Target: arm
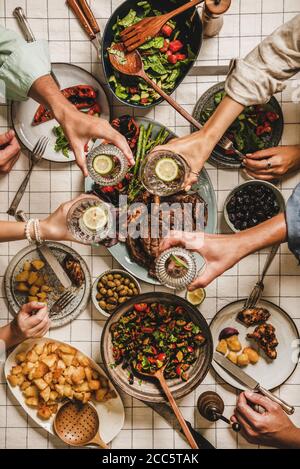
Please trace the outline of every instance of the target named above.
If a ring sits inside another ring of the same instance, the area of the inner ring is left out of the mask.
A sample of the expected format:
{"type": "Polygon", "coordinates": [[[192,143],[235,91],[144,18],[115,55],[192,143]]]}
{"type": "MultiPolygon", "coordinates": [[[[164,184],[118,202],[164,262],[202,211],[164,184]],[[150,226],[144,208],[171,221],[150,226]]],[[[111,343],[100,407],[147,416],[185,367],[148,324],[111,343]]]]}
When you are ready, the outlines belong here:
{"type": "Polygon", "coordinates": [[[243,258],[252,253],[275,244],[285,242],[287,237],[287,227],[284,213],[273,218],[257,226],[236,234],[222,235],[213,235],[202,233],[191,233],[174,231],[170,233],[169,237],[163,240],[160,246],[161,252],[173,246],[182,246],[190,250],[197,252],[204,258],[206,265],[205,269],[197,279],[188,287],[191,292],[197,288],[206,286],[219,276],[232,267],[243,258]]]}
{"type": "Polygon", "coordinates": [[[238,421],[242,427],[242,434],[250,443],[271,446],[278,448],[295,449],[300,449],[300,429],[295,426],[278,404],[259,394],[251,392],[246,392],[240,394],[234,415],[231,420],[234,422],[238,421]],[[265,412],[261,414],[253,409],[256,404],[264,408],[265,412]]]}

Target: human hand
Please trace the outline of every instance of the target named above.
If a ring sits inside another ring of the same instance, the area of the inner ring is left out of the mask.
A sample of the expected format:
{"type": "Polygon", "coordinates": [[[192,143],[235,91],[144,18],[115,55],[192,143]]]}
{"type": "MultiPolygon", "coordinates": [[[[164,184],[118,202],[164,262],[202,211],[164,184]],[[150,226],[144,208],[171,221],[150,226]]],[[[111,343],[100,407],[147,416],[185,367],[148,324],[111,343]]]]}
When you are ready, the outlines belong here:
{"type": "Polygon", "coordinates": [[[126,157],[130,165],[134,165],[134,158],[126,139],[118,132],[105,120],[98,117],[88,115],[79,111],[72,107],[66,107],[66,108],[62,118],[57,117],[61,125],[75,155],[77,163],[86,178],[88,175],[86,160],[84,149],[85,145],[88,144],[91,139],[95,138],[104,139],[108,142],[113,144],[119,148],[126,157]]]}
{"type": "Polygon", "coordinates": [[[256,152],[250,155],[246,155],[246,159],[244,161],[244,165],[246,170],[249,175],[257,179],[267,180],[271,181],[300,168],[300,145],[296,145],[292,146],[284,146],[271,148],[256,152]]]}
{"type": "Polygon", "coordinates": [[[73,204],[82,199],[89,198],[95,198],[95,200],[99,200],[96,196],[83,194],[74,199],[65,203],[61,204],[56,210],[45,219],[40,221],[40,225],[41,237],[43,240],[62,241],[74,241],[78,242],[78,240],[74,238],[68,229],[67,224],[67,216],[70,209],[73,204]]]}
{"type": "Polygon", "coordinates": [[[11,326],[13,333],[15,343],[19,343],[28,338],[41,337],[45,335],[49,329],[51,324],[48,314],[48,310],[47,306],[43,303],[34,302],[30,302],[22,306],[16,318],[12,321],[11,326]]]}
{"type": "Polygon", "coordinates": [[[9,173],[19,157],[21,149],[17,139],[13,130],[10,130],[5,133],[0,135],[0,174],[5,174],[9,173]]]}
{"type": "Polygon", "coordinates": [[[297,429],[290,419],[278,404],[267,398],[257,393],[250,392],[240,393],[234,414],[231,419],[234,422],[239,422],[242,427],[241,433],[250,443],[285,448],[300,448],[300,429],[297,429]],[[253,405],[258,405],[266,411],[261,414],[253,409],[253,405]]]}
{"type": "Polygon", "coordinates": [[[204,269],[197,278],[189,285],[188,290],[192,291],[200,287],[205,287],[215,279],[238,262],[243,256],[242,244],[238,235],[212,235],[201,232],[191,232],[171,231],[168,236],[164,238],[160,244],[160,252],[175,246],[180,246],[186,249],[199,253],[204,259],[206,265],[204,269]]]}
{"type": "Polygon", "coordinates": [[[215,145],[213,139],[206,135],[205,131],[201,130],[185,137],[176,138],[163,145],[157,146],[154,151],[162,151],[166,150],[171,151],[183,157],[190,167],[192,172],[187,180],[185,189],[189,190],[193,184],[197,182],[199,173],[201,172],[205,162],[209,157],[215,145]]]}

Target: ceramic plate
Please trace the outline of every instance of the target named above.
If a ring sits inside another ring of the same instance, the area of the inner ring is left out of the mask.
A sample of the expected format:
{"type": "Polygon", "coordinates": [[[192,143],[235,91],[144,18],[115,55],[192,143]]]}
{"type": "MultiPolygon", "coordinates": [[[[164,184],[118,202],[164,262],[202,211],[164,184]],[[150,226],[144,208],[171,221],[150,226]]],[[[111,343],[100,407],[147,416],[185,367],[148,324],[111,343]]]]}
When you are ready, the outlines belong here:
{"type": "MultiPolygon", "coordinates": [[[[66,158],[61,152],[57,153],[54,149],[56,137],[53,132],[53,127],[59,125],[55,119],[36,126],[32,126],[33,117],[39,105],[33,99],[29,98],[28,100],[21,102],[13,102],[11,110],[12,122],[17,135],[24,146],[31,151],[34,147],[38,139],[42,136],[47,136],[50,140],[44,156],[46,160],[57,162],[67,163],[75,160],[73,152],[69,150],[69,158],[66,158]]],[[[86,84],[94,87],[98,94],[97,101],[102,111],[101,117],[109,121],[110,119],[110,109],[107,97],[101,84],[87,71],[75,65],[62,63],[53,63],[52,66],[54,72],[58,79],[62,89],[79,84],[86,84]]]]}
{"type": "MultiPolygon", "coordinates": [[[[51,316],[52,327],[59,327],[75,319],[86,307],[89,300],[91,289],[91,278],[89,270],[85,261],[78,253],[68,246],[60,243],[48,242],[47,244],[61,264],[67,254],[72,255],[80,264],[85,276],[85,281],[81,287],[72,286],[70,290],[74,295],[74,299],[58,314],[51,316]]],[[[15,277],[21,271],[26,260],[33,261],[31,260],[42,258],[35,245],[31,245],[21,250],[10,262],[6,270],[4,278],[4,285],[7,299],[11,310],[14,315],[18,314],[21,305],[27,302],[27,295],[23,295],[15,290],[15,277]]],[[[53,291],[49,294],[47,303],[50,311],[52,305],[63,293],[62,287],[59,281],[47,263],[40,272],[49,276],[49,285],[53,287],[53,291]]]]}
{"type": "MultiPolygon", "coordinates": [[[[204,232],[215,233],[217,224],[217,204],[214,189],[212,183],[206,170],[204,168],[201,172],[198,183],[194,187],[207,204],[208,208],[208,222],[204,232]]],[[[159,286],[159,282],[148,275],[148,271],[143,267],[131,260],[126,245],[123,243],[118,243],[108,249],[118,263],[130,273],[142,281],[159,286]]],[[[134,118],[139,125],[146,125],[153,124],[153,134],[157,135],[163,126],[154,120],[145,118],[134,118]]],[[[87,192],[92,190],[93,183],[92,179],[89,177],[85,179],[85,191],[87,192]]],[[[199,271],[203,265],[203,260],[200,255],[196,254],[197,266],[199,271]]],[[[177,137],[174,133],[169,130],[171,137],[177,137]]]]}
{"type": "Polygon", "coordinates": [[[159,302],[163,304],[182,306],[195,324],[199,325],[204,335],[207,339],[205,344],[199,348],[198,356],[195,362],[191,367],[189,371],[189,379],[185,382],[178,378],[168,380],[168,385],[175,399],[182,398],[194,390],[204,379],[210,367],[212,358],[212,340],[208,324],[198,309],[182,298],[171,294],[159,292],[143,294],[131,299],[117,309],[106,323],[101,336],[101,354],[107,373],[111,379],[121,390],[135,398],[145,401],[156,402],[165,402],[165,397],[156,380],[141,380],[136,376],[132,385],[128,383],[128,372],[120,366],[111,366],[115,362],[112,351],[112,343],[110,329],[111,325],[118,320],[126,312],[130,310],[137,303],[148,303],[159,302]]]}
{"type": "MultiPolygon", "coordinates": [[[[107,444],[115,438],[121,430],[124,424],[124,409],[122,401],[115,387],[109,382],[110,388],[114,390],[116,394],[116,397],[111,399],[106,402],[100,403],[92,401],[99,415],[100,427],[100,433],[102,438],[107,444]]],[[[51,434],[55,434],[53,426],[54,415],[47,421],[40,419],[37,415],[36,409],[29,407],[25,402],[21,390],[17,387],[12,387],[7,379],[8,386],[13,395],[32,420],[51,434]]],[[[24,342],[14,349],[14,350],[8,357],[5,363],[4,371],[6,379],[9,374],[11,369],[16,364],[15,357],[17,353],[29,351],[36,343],[44,343],[44,344],[55,341],[52,339],[43,338],[41,339],[30,339],[24,342]]],[[[88,357],[89,358],[91,367],[95,369],[99,374],[108,378],[107,376],[95,361],[88,357]]],[[[62,342],[55,340],[56,343],[62,344],[62,342]]]]}
{"type": "MultiPolygon", "coordinates": [[[[279,115],[279,119],[272,124],[272,134],[268,144],[265,145],[265,148],[274,147],[278,145],[281,139],[284,127],[283,114],[279,103],[275,97],[272,97],[268,103],[263,105],[267,111],[274,111],[279,115]]],[[[200,117],[203,111],[208,108],[212,108],[214,104],[214,96],[218,93],[224,90],[224,82],[216,84],[207,90],[200,98],[196,104],[193,113],[193,117],[200,122],[200,117]]],[[[208,161],[215,166],[226,169],[240,169],[241,163],[235,155],[226,155],[222,149],[217,146],[213,151],[208,161]]],[[[252,152],[260,149],[258,148],[253,148],[252,152]]],[[[193,127],[192,126],[192,131],[198,130],[193,127]]]]}
{"type": "MultiPolygon", "coordinates": [[[[278,356],[274,361],[267,358],[263,351],[260,351],[260,359],[258,363],[254,365],[250,364],[242,369],[265,388],[271,390],[283,384],[289,378],[296,368],[298,361],[298,356],[299,334],[295,324],[285,311],[278,306],[266,300],[261,300],[258,305],[269,310],[271,315],[268,321],[275,327],[277,336],[279,343],[277,350],[278,356]]],[[[239,338],[243,347],[250,346],[258,351],[258,348],[253,340],[246,340],[246,334],[254,330],[255,326],[247,328],[240,322],[236,320],[237,313],[242,310],[245,300],[239,300],[228,305],[221,309],[214,317],[210,325],[215,350],[218,343],[218,338],[220,331],[226,327],[235,327],[239,332],[239,338]]],[[[248,389],[213,360],[212,365],[219,376],[226,382],[237,389],[245,390],[248,389]]]]}

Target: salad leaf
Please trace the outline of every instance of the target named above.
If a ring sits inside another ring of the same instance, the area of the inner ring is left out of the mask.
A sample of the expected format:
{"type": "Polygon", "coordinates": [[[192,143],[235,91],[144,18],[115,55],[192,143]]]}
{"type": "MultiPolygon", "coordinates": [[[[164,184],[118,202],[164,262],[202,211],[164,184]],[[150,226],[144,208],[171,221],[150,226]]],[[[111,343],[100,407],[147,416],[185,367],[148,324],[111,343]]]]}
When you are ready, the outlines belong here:
{"type": "Polygon", "coordinates": [[[159,36],[158,36],[147,42],[138,48],[142,50],[147,50],[152,48],[155,49],[161,49],[164,45],[164,38],[159,36]]]}
{"type": "Polygon", "coordinates": [[[160,59],[157,55],[153,55],[155,56],[150,56],[146,58],[144,62],[144,66],[145,70],[151,69],[155,72],[160,75],[163,75],[167,73],[167,71],[160,59]]]}
{"type": "Polygon", "coordinates": [[[123,51],[115,49],[111,47],[112,48],[108,48],[107,50],[110,54],[114,55],[118,58],[118,62],[121,64],[126,64],[127,61],[125,57],[125,53],[123,51]]]}
{"type": "Polygon", "coordinates": [[[121,99],[126,99],[128,97],[128,93],[126,92],[126,88],[122,85],[119,83],[117,83],[115,91],[116,95],[121,99]]]}
{"type": "Polygon", "coordinates": [[[138,18],[137,17],[137,12],[132,9],[130,9],[129,13],[122,19],[117,22],[118,25],[123,27],[126,28],[132,25],[140,19],[138,18]]]}
{"type": "Polygon", "coordinates": [[[70,151],[69,143],[67,139],[61,126],[56,126],[52,129],[56,137],[56,140],[55,144],[54,149],[56,152],[60,152],[67,158],[69,158],[69,149],[70,151]]]}

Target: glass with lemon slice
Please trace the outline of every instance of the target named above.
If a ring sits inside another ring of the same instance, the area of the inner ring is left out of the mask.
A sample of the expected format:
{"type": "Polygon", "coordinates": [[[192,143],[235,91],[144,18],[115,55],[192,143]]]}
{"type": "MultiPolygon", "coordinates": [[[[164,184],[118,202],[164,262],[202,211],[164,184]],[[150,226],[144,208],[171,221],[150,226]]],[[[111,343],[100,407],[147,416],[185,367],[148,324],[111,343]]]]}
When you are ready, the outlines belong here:
{"type": "Polygon", "coordinates": [[[95,182],[101,186],[114,186],[123,180],[128,170],[128,162],[124,154],[115,146],[111,144],[101,144],[87,154],[87,164],[89,175],[95,182]]]}
{"type": "Polygon", "coordinates": [[[170,151],[159,151],[154,151],[148,154],[143,161],[140,168],[140,178],[142,183],[146,190],[152,194],[160,196],[166,196],[174,194],[183,189],[185,182],[191,171],[187,163],[183,157],[170,151]]]}
{"type": "Polygon", "coordinates": [[[108,235],[113,224],[113,220],[110,206],[98,198],[93,196],[90,196],[78,201],[72,205],[67,215],[67,221],[68,229],[77,240],[85,244],[94,244],[104,240],[108,235]]]}

